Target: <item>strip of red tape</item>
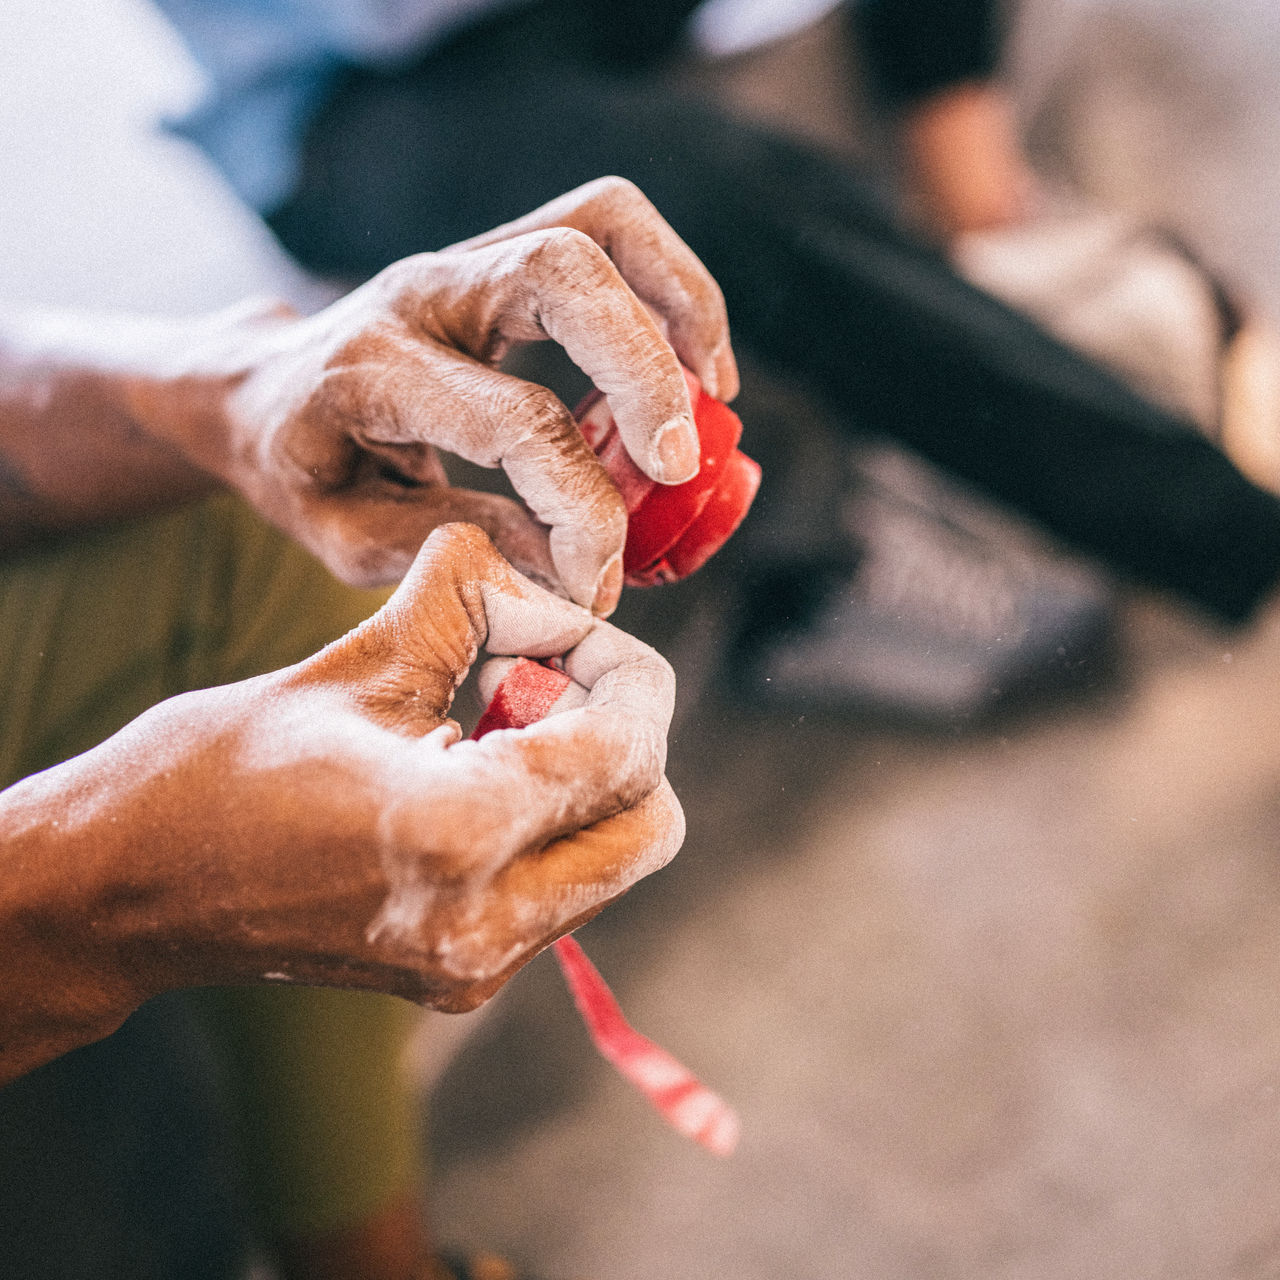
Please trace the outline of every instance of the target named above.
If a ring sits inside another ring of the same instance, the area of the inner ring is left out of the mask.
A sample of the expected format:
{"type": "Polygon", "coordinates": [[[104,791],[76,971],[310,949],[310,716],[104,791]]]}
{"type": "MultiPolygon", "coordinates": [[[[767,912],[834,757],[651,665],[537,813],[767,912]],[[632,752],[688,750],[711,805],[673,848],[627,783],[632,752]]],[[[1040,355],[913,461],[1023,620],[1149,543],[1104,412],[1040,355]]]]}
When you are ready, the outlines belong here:
{"type": "MultiPolygon", "coordinates": [[[[557,940],[553,948],[567,985],[597,1051],[634,1085],[676,1130],[721,1157],[731,1155],[739,1138],[740,1123],[735,1111],[667,1051],[630,1027],[609,987],[575,939],[567,935],[557,940]]],[[[477,739],[496,729],[526,727],[548,714],[571,680],[563,671],[521,657],[500,683],[472,736],[477,739]]]]}
{"type": "Polygon", "coordinates": [[[691,1071],[660,1046],[630,1027],[609,987],[573,936],[565,935],[554,944],[555,955],[579,1011],[599,1053],[633,1084],[677,1131],[723,1158],[733,1153],[740,1134],[740,1122],[734,1109],[703,1084],[691,1071]]]}

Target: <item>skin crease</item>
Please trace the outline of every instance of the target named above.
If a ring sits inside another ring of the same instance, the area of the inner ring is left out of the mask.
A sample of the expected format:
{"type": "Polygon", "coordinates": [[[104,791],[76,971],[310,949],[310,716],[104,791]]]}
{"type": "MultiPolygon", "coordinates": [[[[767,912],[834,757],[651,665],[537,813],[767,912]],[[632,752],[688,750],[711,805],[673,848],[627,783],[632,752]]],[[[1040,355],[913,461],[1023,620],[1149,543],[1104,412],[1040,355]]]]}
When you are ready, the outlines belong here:
{"type": "Polygon", "coordinates": [[[160,704],[96,749],[0,794],[0,966],[10,990],[0,1011],[0,1079],[9,1079],[74,1046],[108,1033],[146,998],[182,986],[285,980],[388,991],[438,1008],[463,1011],[483,1001],[534,954],[673,857],[683,837],[683,815],[662,773],[675,682],[667,664],[647,646],[519,576],[475,526],[449,525],[433,533],[391,601],[368,622],[298,666],[236,685],[188,694],[160,704]],[[514,640],[537,657],[564,651],[586,701],[527,730],[494,732],[480,742],[461,742],[448,714],[451,697],[481,647],[502,655],[514,640]]]}
{"type": "Polygon", "coordinates": [[[513,344],[552,338],[607,393],[625,443],[644,472],[663,482],[680,483],[697,467],[697,445],[680,359],[728,396],[738,389],[722,297],[712,278],[633,185],[613,178],[598,180],[501,229],[446,251],[404,259],[315,316],[299,318],[278,304],[244,306],[193,321],[52,316],[0,324],[0,483],[0,550],[44,529],[66,528],[184,498],[220,483],[234,487],[346,581],[365,585],[398,580],[433,527],[463,519],[483,527],[518,567],[600,614],[611,613],[620,592],[625,511],[603,468],[584,443],[568,409],[547,390],[497,370],[495,363],[513,344]],[[447,487],[437,449],[505,470],[524,503],[447,487]]]}

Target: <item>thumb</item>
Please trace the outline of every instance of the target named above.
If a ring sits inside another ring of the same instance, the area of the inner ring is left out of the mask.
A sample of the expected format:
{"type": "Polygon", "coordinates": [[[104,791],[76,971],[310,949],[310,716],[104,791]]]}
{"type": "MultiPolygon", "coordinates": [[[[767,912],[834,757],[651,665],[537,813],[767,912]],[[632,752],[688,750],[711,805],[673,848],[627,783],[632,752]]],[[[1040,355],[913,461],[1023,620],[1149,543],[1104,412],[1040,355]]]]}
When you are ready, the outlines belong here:
{"type": "MultiPolygon", "coordinates": [[[[625,506],[607,472],[585,441],[571,412],[549,389],[488,366],[461,353],[435,345],[404,349],[404,356],[418,365],[422,383],[434,389],[429,400],[400,405],[395,419],[398,432],[407,439],[422,439],[482,467],[502,467],[516,492],[548,534],[549,551],[559,580],[572,598],[604,615],[614,610],[622,585],[622,555],[627,523],[625,506]]],[[[687,392],[681,377],[679,389],[687,404],[687,392]]]]}
{"type": "Polygon", "coordinates": [[[394,724],[414,733],[426,733],[447,716],[455,689],[462,683],[482,646],[492,655],[554,656],[575,647],[592,628],[592,614],[523,577],[501,556],[487,535],[473,524],[453,523],[438,527],[425,542],[396,591],[377,614],[316,658],[327,678],[341,681],[360,706],[384,724],[394,724]]]}
{"type": "Polygon", "coordinates": [[[501,495],[440,485],[389,492],[377,490],[349,492],[341,496],[303,494],[300,507],[303,517],[294,535],[343,582],[367,588],[401,581],[432,531],[443,525],[460,521],[478,526],[522,572],[540,582],[558,585],[559,580],[548,541],[548,531],[520,503],[501,495]]]}

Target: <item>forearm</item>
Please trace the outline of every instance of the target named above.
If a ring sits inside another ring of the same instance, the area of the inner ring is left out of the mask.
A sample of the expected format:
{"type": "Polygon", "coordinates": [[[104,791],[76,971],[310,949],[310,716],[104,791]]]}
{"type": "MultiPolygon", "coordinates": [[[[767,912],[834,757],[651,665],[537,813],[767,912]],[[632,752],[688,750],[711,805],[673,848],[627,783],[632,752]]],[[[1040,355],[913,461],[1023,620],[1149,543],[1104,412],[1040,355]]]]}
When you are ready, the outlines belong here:
{"type": "Polygon", "coordinates": [[[29,778],[0,794],[0,974],[4,979],[0,1003],[0,1085],[74,1048],[98,1040],[113,1031],[146,996],[111,961],[118,948],[112,933],[113,900],[127,901],[106,870],[119,856],[123,834],[111,820],[95,821],[94,811],[100,807],[99,788],[81,759],[29,778]]]}
{"type": "Polygon", "coordinates": [[[209,491],[217,482],[191,441],[219,434],[218,414],[235,376],[234,343],[211,319],[151,319],[71,313],[40,312],[0,317],[0,552],[37,536],[172,505],[209,491]]]}
{"type": "Polygon", "coordinates": [[[0,1085],[68,1051],[110,1035],[141,1003],[162,991],[245,976],[221,963],[220,941],[236,933],[243,903],[224,911],[225,879],[217,872],[218,856],[236,813],[235,756],[221,741],[219,708],[241,706],[251,683],[189,693],[158,704],[96,747],[0,791],[0,1085]]]}

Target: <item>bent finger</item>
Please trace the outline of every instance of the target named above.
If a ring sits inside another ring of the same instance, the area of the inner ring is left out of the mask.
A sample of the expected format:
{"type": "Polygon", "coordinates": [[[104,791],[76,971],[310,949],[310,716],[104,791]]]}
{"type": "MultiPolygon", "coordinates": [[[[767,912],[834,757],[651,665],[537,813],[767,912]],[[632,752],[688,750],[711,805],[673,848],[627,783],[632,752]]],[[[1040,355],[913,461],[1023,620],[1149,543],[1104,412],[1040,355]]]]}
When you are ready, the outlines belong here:
{"type": "Polygon", "coordinates": [[[588,691],[585,703],[522,728],[492,731],[480,740],[461,741],[449,750],[448,793],[467,797],[466,806],[451,818],[450,861],[474,881],[483,882],[511,860],[635,805],[659,785],[665,764],[667,732],[674,703],[674,675],[665,660],[648,646],[605,623],[596,622],[589,635],[588,653],[578,662],[571,650],[565,668],[588,691]]]}
{"type": "Polygon", "coordinates": [[[447,714],[456,688],[464,680],[482,644],[496,653],[548,657],[572,648],[592,628],[592,614],[520,575],[500,554],[482,530],[471,524],[453,523],[438,527],[427,539],[392,597],[374,616],[305,665],[307,672],[325,674],[382,724],[416,733],[447,714]]]}
{"type": "Polygon", "coordinates": [[[480,528],[462,523],[441,526],[430,535],[387,608],[400,607],[409,623],[418,625],[426,636],[436,633],[448,622],[455,631],[467,625],[468,664],[481,644],[497,655],[553,656],[575,646],[594,626],[590,613],[531,581],[512,567],[480,528]]]}
{"type": "Polygon", "coordinates": [[[500,988],[512,975],[557,938],[581,925],[648,875],[666,866],[681,848],[685,834],[685,819],[679,802],[665,777],[651,794],[636,805],[551,844],[505,867],[433,942],[430,951],[434,980],[443,975],[453,989],[444,1007],[459,1011],[476,1007],[500,988]]]}
{"type": "Polygon", "coordinates": [[[478,465],[503,468],[517,493],[546,531],[547,546],[558,577],[570,597],[600,614],[611,612],[616,605],[623,579],[622,556],[627,520],[624,504],[607,472],[587,444],[567,407],[548,389],[493,368],[472,357],[440,344],[418,344],[401,355],[420,369],[423,383],[436,389],[430,400],[406,398],[398,411],[399,430],[431,438],[451,452],[478,465]]]}
{"type": "Polygon", "coordinates": [[[507,560],[523,574],[551,590],[560,585],[546,530],[521,504],[501,495],[445,486],[415,486],[381,481],[338,495],[317,492],[300,498],[303,519],[297,535],[339,579],[354,586],[379,586],[401,581],[431,532],[443,525],[460,521],[480,527],[507,560]]]}
{"type": "MultiPolygon", "coordinates": [[[[608,622],[596,621],[582,639],[564,654],[563,669],[587,694],[583,707],[536,722],[521,731],[541,755],[546,744],[555,743],[568,768],[584,776],[612,777],[620,783],[622,769],[636,766],[642,757],[650,755],[658,762],[654,773],[637,781],[645,790],[652,789],[665,764],[666,735],[675,707],[675,675],[669,663],[652,647],[608,622]]],[[[593,819],[583,817],[580,826],[593,819]]]]}
{"type": "Polygon", "coordinates": [[[710,395],[730,401],[738,392],[738,373],[732,350],[723,295],[709,271],[636,185],[623,178],[611,176],[597,179],[567,193],[519,219],[451,247],[444,252],[458,252],[498,243],[534,231],[563,227],[583,232],[605,251],[635,294],[663,317],[671,343],[683,363],[695,372],[710,395]]]}
{"type": "Polygon", "coordinates": [[[551,940],[551,936],[585,912],[604,905],[671,861],[682,845],[686,831],[683,810],[665,775],[654,790],[637,804],[509,864],[494,882],[493,891],[508,903],[507,918],[513,941],[551,940]]]}
{"type": "Polygon", "coordinates": [[[407,324],[432,332],[444,346],[462,350],[483,363],[512,343],[552,339],[558,343],[608,398],[624,444],[644,473],[663,483],[681,483],[696,473],[699,453],[687,388],[677,357],[643,303],[629,287],[600,246],[580,230],[558,227],[531,233],[459,255],[434,255],[427,261],[408,260],[392,269],[407,324]]]}

